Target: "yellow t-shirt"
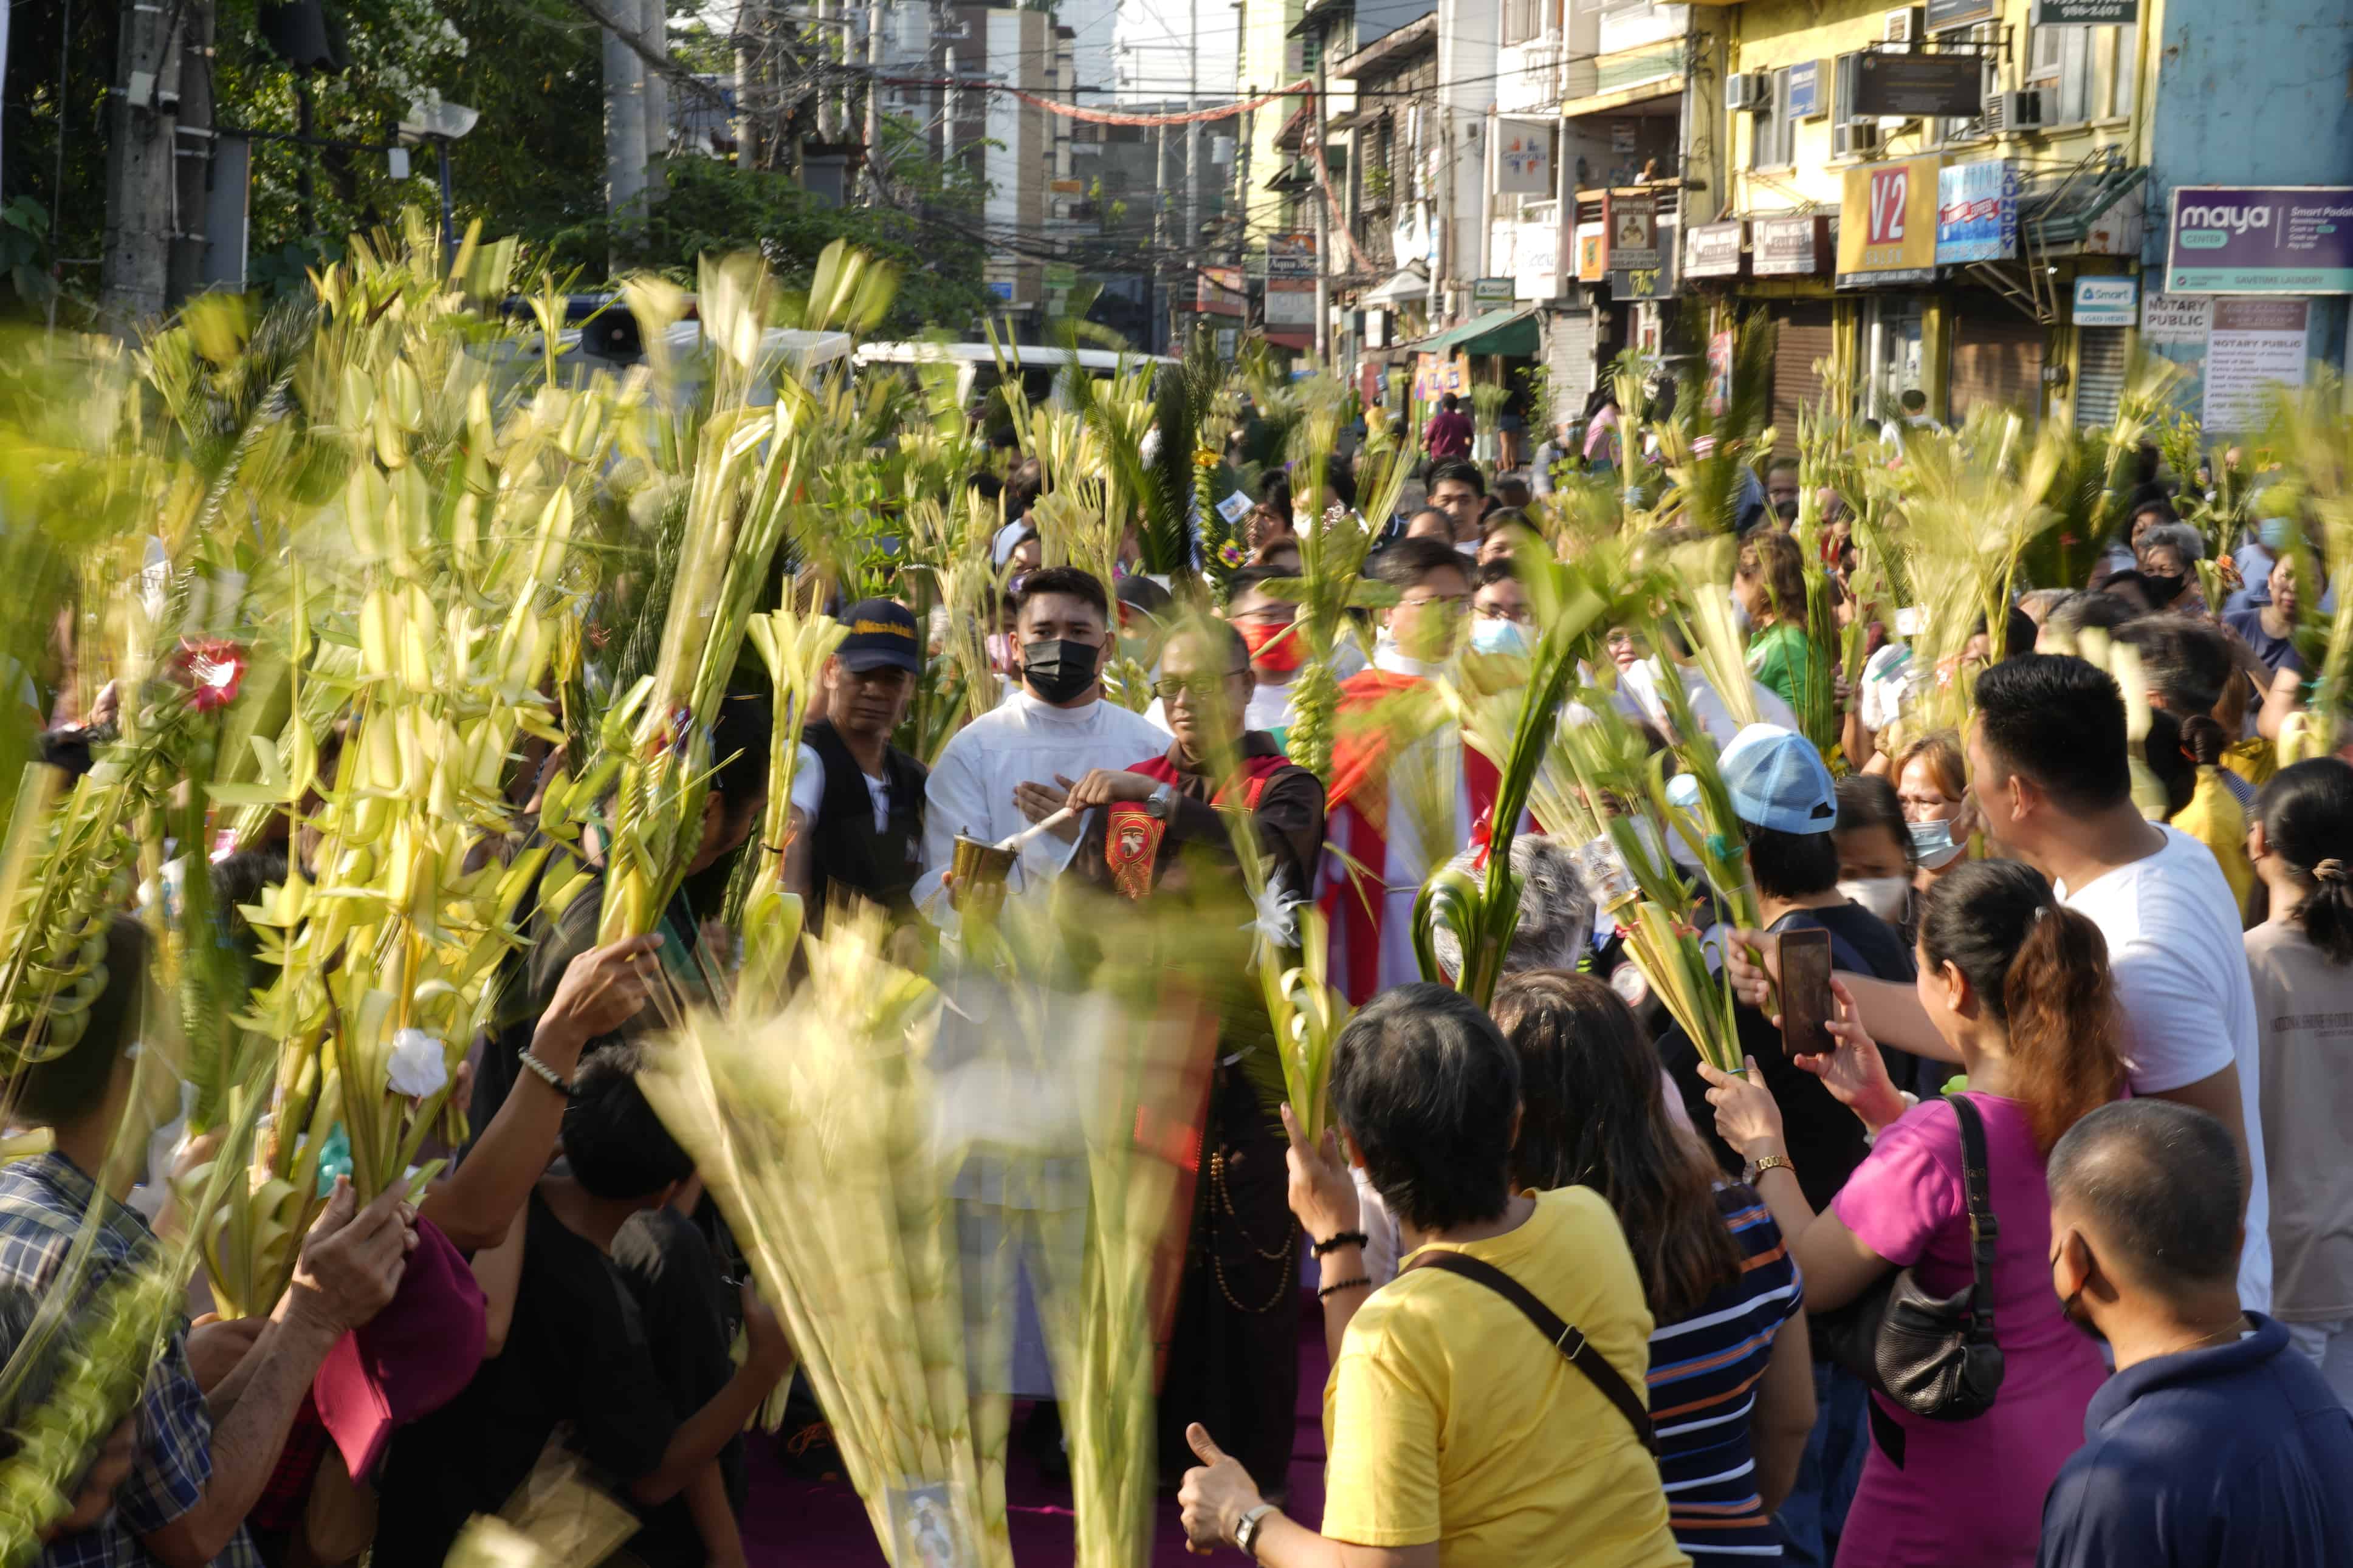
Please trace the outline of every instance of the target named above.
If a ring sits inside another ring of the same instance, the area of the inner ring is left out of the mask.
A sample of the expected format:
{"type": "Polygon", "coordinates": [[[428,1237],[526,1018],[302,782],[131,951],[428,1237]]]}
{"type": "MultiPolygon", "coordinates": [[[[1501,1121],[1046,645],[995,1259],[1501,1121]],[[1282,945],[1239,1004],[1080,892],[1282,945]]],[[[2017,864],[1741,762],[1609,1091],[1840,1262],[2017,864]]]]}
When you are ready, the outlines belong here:
{"type": "Polygon", "coordinates": [[[2221,778],[2219,767],[2199,767],[2191,803],[2171,819],[2171,826],[2208,846],[2237,900],[2242,917],[2256,879],[2246,851],[2247,826],[2243,810],[2221,778]]]}
{"type": "MultiPolygon", "coordinates": [[[[1360,1545],[1398,1547],[1438,1542],[1443,1568],[1674,1568],[1688,1562],[1672,1540],[1658,1469],[1621,1413],[1543,1338],[1517,1307],[1482,1284],[1430,1269],[1403,1274],[1374,1293],[1352,1321],[1325,1391],[1326,1499],[1320,1530],[1326,1537],[1360,1545]]],[[[1586,1336],[1635,1390],[1644,1390],[1652,1320],[1617,1217],[1596,1192],[1575,1187],[1538,1194],[1531,1218],[1506,1235],[1453,1247],[1507,1272],[1586,1336]]]]}

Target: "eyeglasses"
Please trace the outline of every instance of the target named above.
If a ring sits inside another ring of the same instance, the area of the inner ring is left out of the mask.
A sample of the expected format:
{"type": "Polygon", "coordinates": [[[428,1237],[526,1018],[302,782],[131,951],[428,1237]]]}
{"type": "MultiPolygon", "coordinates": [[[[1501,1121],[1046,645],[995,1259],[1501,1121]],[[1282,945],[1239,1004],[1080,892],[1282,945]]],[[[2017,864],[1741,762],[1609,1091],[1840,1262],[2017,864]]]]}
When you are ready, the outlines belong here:
{"type": "Polygon", "coordinates": [[[1437,607],[1458,616],[1468,613],[1471,605],[1468,595],[1432,595],[1419,598],[1402,598],[1398,603],[1398,608],[1418,609],[1437,607]]]}
{"type": "Polygon", "coordinates": [[[1533,620],[1532,612],[1525,606],[1515,607],[1492,604],[1475,606],[1475,615],[1482,619],[1511,622],[1522,625],[1531,625],[1533,620]]]}
{"type": "Polygon", "coordinates": [[[1181,697],[1190,701],[1205,701],[1220,691],[1226,682],[1249,675],[1249,668],[1245,668],[1229,672],[1224,677],[1199,676],[1188,678],[1164,678],[1155,682],[1152,689],[1164,703],[1175,701],[1181,697]]]}

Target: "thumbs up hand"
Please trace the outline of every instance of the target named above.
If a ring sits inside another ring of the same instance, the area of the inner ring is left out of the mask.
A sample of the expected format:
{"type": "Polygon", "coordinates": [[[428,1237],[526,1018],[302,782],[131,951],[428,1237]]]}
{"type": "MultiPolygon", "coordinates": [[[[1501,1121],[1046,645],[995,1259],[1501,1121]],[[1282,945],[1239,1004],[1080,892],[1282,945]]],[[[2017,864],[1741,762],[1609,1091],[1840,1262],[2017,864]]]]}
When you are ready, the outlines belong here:
{"type": "Polygon", "coordinates": [[[1261,1504],[1261,1492],[1239,1462],[1219,1449],[1203,1426],[1197,1423],[1187,1427],[1187,1443],[1203,1464],[1186,1472],[1178,1495],[1188,1552],[1206,1555],[1219,1546],[1233,1544],[1235,1531],[1243,1515],[1261,1504]]]}

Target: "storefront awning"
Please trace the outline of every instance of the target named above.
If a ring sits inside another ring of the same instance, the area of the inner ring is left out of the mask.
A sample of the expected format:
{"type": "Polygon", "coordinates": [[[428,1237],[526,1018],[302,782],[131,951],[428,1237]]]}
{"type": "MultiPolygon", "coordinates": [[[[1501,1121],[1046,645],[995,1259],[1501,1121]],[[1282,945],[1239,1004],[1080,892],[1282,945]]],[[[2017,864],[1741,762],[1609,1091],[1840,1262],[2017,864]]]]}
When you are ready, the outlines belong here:
{"type": "Polygon", "coordinates": [[[1539,333],[1534,318],[1538,306],[1532,305],[1492,310],[1416,347],[1442,354],[1500,355],[1534,358],[1539,352],[1539,333]]]}
{"type": "Polygon", "coordinates": [[[1377,287],[1367,291],[1358,302],[1364,307],[1387,309],[1428,300],[1429,281],[1426,274],[1418,268],[1409,267],[1398,270],[1377,287]]]}

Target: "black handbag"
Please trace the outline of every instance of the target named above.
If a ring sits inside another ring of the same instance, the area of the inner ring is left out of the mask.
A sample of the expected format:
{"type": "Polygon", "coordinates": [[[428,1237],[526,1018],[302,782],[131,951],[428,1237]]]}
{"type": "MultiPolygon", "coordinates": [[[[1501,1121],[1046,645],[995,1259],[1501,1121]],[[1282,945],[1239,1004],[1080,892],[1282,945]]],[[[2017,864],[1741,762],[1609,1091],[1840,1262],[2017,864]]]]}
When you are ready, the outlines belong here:
{"type": "Polygon", "coordinates": [[[1872,1387],[1905,1409],[1927,1419],[1956,1421],[1976,1418],[1992,1406],[2004,1376],[2004,1357],[1995,1340],[1992,1273],[2000,1225],[1991,1209],[1986,1144],[1979,1112],[1965,1096],[1950,1098],[1962,1141],[1966,1200],[1970,1226],[1974,1278],[1968,1286],[1947,1298],[1924,1290],[1912,1267],[1884,1276],[1852,1304],[1810,1320],[1818,1355],[1862,1377],[1872,1387]]]}

